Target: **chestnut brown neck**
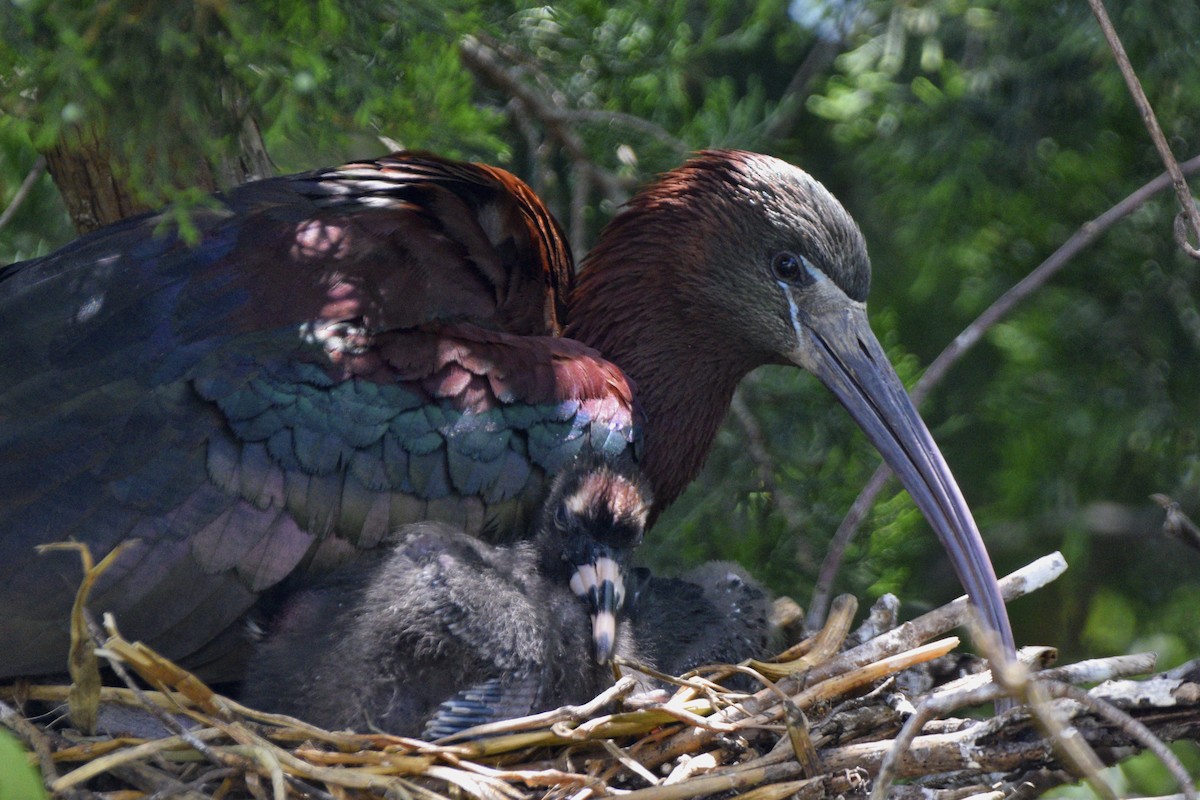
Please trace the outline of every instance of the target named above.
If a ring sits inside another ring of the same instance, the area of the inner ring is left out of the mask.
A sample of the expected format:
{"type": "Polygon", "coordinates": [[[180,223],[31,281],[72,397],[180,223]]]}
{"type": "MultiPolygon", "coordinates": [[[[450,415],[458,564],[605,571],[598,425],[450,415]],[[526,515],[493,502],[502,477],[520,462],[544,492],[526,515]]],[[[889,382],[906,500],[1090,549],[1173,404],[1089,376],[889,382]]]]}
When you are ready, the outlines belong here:
{"type": "Polygon", "coordinates": [[[739,380],[760,362],[734,347],[694,317],[694,307],[679,296],[679,283],[665,264],[687,263],[699,254],[685,252],[689,247],[687,240],[660,235],[643,237],[614,223],[589,255],[569,302],[566,335],[593,347],[631,378],[645,419],[644,451],[639,464],[654,493],[651,522],[685,489],[702,468],[739,380]]]}

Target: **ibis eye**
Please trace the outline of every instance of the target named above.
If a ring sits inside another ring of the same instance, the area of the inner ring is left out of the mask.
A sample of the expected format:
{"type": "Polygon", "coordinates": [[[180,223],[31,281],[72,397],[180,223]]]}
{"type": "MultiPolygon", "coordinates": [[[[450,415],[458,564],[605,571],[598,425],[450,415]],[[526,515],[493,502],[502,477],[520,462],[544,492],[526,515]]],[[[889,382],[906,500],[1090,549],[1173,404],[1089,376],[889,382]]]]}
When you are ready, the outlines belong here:
{"type": "Polygon", "coordinates": [[[805,284],[811,282],[812,277],[807,268],[806,262],[804,258],[790,251],[782,251],[773,255],[772,264],[772,272],[778,279],[788,283],[805,284]]]}
{"type": "Polygon", "coordinates": [[[565,503],[556,506],[554,516],[554,524],[561,530],[565,530],[570,526],[571,514],[565,503]]]}

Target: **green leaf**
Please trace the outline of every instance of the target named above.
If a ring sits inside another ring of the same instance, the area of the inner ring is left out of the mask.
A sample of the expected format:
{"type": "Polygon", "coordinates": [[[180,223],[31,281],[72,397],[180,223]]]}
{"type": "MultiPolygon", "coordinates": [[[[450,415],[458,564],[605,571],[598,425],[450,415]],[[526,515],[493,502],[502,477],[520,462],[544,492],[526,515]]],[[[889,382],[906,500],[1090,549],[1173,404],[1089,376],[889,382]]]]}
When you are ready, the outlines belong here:
{"type": "Polygon", "coordinates": [[[5,730],[0,729],[0,800],[37,800],[48,797],[38,771],[33,765],[32,756],[15,737],[5,730]]]}

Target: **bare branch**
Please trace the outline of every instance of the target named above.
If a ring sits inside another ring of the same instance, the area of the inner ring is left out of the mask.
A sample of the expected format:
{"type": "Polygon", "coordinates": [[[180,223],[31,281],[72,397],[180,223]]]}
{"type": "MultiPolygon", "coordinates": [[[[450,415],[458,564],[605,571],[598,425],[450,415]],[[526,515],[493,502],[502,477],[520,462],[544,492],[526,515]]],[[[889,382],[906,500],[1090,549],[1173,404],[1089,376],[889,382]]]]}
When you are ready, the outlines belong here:
{"type": "Polygon", "coordinates": [[[0,215],[0,231],[7,225],[28,197],[34,185],[45,169],[46,161],[44,156],[39,155],[14,195],[12,200],[0,215]]]}
{"type": "Polygon", "coordinates": [[[817,75],[831,64],[842,49],[844,41],[831,41],[824,39],[818,39],[800,64],[780,98],[779,104],[763,123],[763,139],[768,142],[781,138],[791,132],[803,108],[807,87],[817,75]]]}
{"type": "Polygon", "coordinates": [[[568,123],[568,116],[551,100],[521,79],[527,70],[519,67],[510,68],[501,62],[500,54],[475,36],[466,36],[460,43],[460,55],[465,66],[487,83],[521,104],[546,127],[547,132],[563,149],[566,154],[579,169],[586,170],[608,199],[619,206],[628,196],[627,188],[621,180],[610,172],[601,168],[592,161],[583,141],[568,123]]]}
{"type": "Polygon", "coordinates": [[[853,503],[837,529],[827,549],[815,584],[806,622],[808,628],[812,629],[821,625],[828,610],[834,584],[846,551],[854,534],[865,519],[876,499],[893,474],[885,465],[881,465],[872,475],[853,503]]]}
{"type": "MultiPolygon", "coordinates": [[[[734,393],[731,404],[731,411],[734,418],[742,428],[746,436],[747,453],[754,464],[763,488],[771,497],[782,516],[789,530],[796,531],[804,527],[805,515],[791,494],[785,491],[780,491],[774,477],[776,464],[770,453],[766,443],[766,437],[739,389],[734,393]]],[[[796,548],[796,560],[805,571],[809,572],[816,567],[816,552],[806,537],[797,537],[796,548]]],[[[825,608],[822,612],[823,620],[825,608]]]]}
{"type": "Polygon", "coordinates": [[[563,118],[569,121],[598,123],[612,125],[622,125],[648,135],[680,154],[684,154],[693,149],[687,142],[674,136],[661,126],[643,118],[626,112],[594,109],[575,109],[561,112],[563,118]]]}
{"type": "Polygon", "coordinates": [[[1124,735],[1155,755],[1163,764],[1178,784],[1187,800],[1197,800],[1196,789],[1186,769],[1175,754],[1145,725],[1117,707],[1104,700],[1101,696],[1104,686],[1088,692],[1067,684],[1056,684],[1047,688],[1052,694],[1072,700],[1085,707],[1087,711],[1106,720],[1119,728],[1124,735]]]}
{"type": "Polygon", "coordinates": [[[0,702],[0,724],[17,735],[36,756],[44,780],[48,782],[58,779],[58,771],[53,758],[52,746],[41,730],[17,711],[4,702],[0,702]]]}
{"type": "MultiPolygon", "coordinates": [[[[1087,0],[1112,51],[1139,113],[1171,178],[1181,210],[1181,214],[1191,226],[1193,236],[1200,242],[1200,214],[1184,176],[1169,146],[1155,114],[1101,0],[1087,0]]],[[[1200,251],[1188,241],[1186,232],[1181,219],[1177,218],[1175,229],[1176,241],[1186,254],[1200,261],[1200,251]]]]}
{"type": "MultiPolygon", "coordinates": [[[[1171,176],[1163,173],[1145,184],[1099,216],[1083,225],[1049,257],[996,300],[973,321],[940,353],[910,391],[913,402],[918,405],[962,357],[981,340],[986,333],[1023,301],[1031,296],[1069,263],[1071,259],[1119,221],[1140,207],[1153,196],[1171,184],[1171,176]]],[[[854,502],[830,545],[810,605],[808,627],[819,627],[820,619],[816,614],[817,608],[827,608],[833,582],[848,544],[891,475],[890,468],[881,464],[854,502]]],[[[1179,166],[1183,173],[1189,175],[1200,170],[1200,156],[1195,156],[1179,166]]]]}
{"type": "Polygon", "coordinates": [[[1166,513],[1162,528],[1165,534],[1177,539],[1185,544],[1200,550],[1200,529],[1181,509],[1179,503],[1165,494],[1155,493],[1149,497],[1163,508],[1166,513]]]}

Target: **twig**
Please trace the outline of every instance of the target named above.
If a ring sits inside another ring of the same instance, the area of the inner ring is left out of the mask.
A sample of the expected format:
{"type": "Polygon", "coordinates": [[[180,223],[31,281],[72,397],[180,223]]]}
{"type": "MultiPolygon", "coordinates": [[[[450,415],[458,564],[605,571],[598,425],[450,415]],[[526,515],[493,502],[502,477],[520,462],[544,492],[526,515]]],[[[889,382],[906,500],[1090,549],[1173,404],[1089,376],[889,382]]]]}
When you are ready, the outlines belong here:
{"type": "Polygon", "coordinates": [[[976,687],[935,698],[929,698],[920,703],[915,712],[905,723],[882,759],[871,795],[871,800],[883,800],[896,775],[900,758],[911,750],[918,733],[929,721],[958,709],[989,701],[997,692],[998,687],[991,685],[976,687]]]}
{"type": "Polygon", "coordinates": [[[34,185],[45,169],[46,163],[44,156],[39,155],[14,195],[12,200],[0,215],[0,231],[7,225],[28,197],[34,185]]]}
{"type": "Polygon", "coordinates": [[[1032,680],[1029,665],[1015,661],[998,660],[1003,655],[1000,640],[989,631],[973,622],[973,634],[982,653],[993,664],[992,671],[993,680],[1008,696],[1022,703],[1031,710],[1038,725],[1071,771],[1086,780],[1096,794],[1104,800],[1118,800],[1117,795],[1102,774],[1104,763],[1083,736],[1071,724],[1068,715],[1059,707],[1052,704],[1047,682],[1032,680]]]}
{"type": "Polygon", "coordinates": [[[648,784],[652,786],[658,785],[661,781],[627,753],[610,740],[605,740],[601,743],[605,749],[613,758],[624,766],[632,773],[637,775],[648,784]]]}
{"type": "MultiPolygon", "coordinates": [[[[808,685],[790,700],[802,709],[837,697],[849,691],[902,670],[944,655],[957,647],[959,639],[952,637],[941,641],[856,665],[854,660],[846,659],[853,651],[826,662],[808,673],[780,681],[778,688],[789,693],[808,685]]],[[[750,725],[766,725],[778,721],[785,711],[772,689],[766,689],[749,698],[742,704],[714,714],[711,719],[723,722],[739,720],[750,716],[750,725]]],[[[689,729],[680,732],[657,747],[643,751],[643,763],[653,767],[685,753],[694,752],[711,741],[716,735],[709,730],[689,729]]]]}
{"type": "Polygon", "coordinates": [[[1156,116],[1101,0],[1087,0],[1102,30],[1140,115],[1171,178],[1181,210],[1175,228],[1176,241],[1186,254],[1200,261],[1200,251],[1188,241],[1186,230],[1181,223],[1184,218],[1191,227],[1193,236],[1200,242],[1200,214],[1184,176],[1168,144],[1156,116]]]}
{"type": "Polygon", "coordinates": [[[626,187],[619,179],[593,162],[582,139],[568,124],[564,113],[545,97],[522,81],[516,71],[507,69],[500,61],[498,52],[474,36],[465,36],[460,43],[460,55],[466,67],[503,93],[523,104],[525,108],[545,125],[548,133],[560,144],[568,157],[581,169],[586,170],[611,202],[619,206],[627,197],[626,187]]]}
{"type": "MultiPolygon", "coordinates": [[[[911,392],[914,403],[919,404],[941,380],[952,366],[994,326],[1016,306],[1042,287],[1077,254],[1119,221],[1130,214],[1171,183],[1170,175],[1162,174],[1148,182],[1093,220],[1083,224],[1069,239],[1041,264],[989,306],[942,351],[916,383],[911,392]]],[[[1200,156],[1195,156],[1179,166],[1187,175],[1200,170],[1200,156]]]]}
{"type": "MultiPolygon", "coordinates": [[[[1153,196],[1171,184],[1171,177],[1166,173],[1151,180],[1096,218],[1082,225],[1063,245],[1019,282],[998,298],[959,334],[936,358],[910,391],[913,402],[918,405],[964,355],[979,342],[986,333],[1018,305],[1032,295],[1055,275],[1077,254],[1119,221],[1140,207],[1153,196]]],[[[832,591],[832,586],[847,547],[873,503],[892,474],[886,465],[880,465],[854,502],[829,547],[809,607],[808,627],[819,628],[832,591]]],[[[1196,156],[1180,165],[1181,172],[1189,175],[1200,170],[1200,156],[1196,156]]]]}
{"type": "Polygon", "coordinates": [[[806,89],[814,77],[831,64],[842,49],[847,37],[842,37],[835,41],[819,38],[805,56],[780,97],[778,105],[767,117],[762,124],[762,139],[767,142],[773,142],[790,133],[804,107],[804,99],[801,95],[806,89]]]}
{"type": "Polygon", "coordinates": [[[624,112],[598,109],[574,109],[562,112],[563,118],[571,121],[588,122],[625,126],[650,136],[678,154],[685,154],[692,149],[687,142],[672,135],[662,126],[638,116],[624,112]]]}
{"type": "Polygon", "coordinates": [[[1163,764],[1178,784],[1187,800],[1197,800],[1196,788],[1186,769],[1175,754],[1146,726],[1123,711],[1097,697],[1074,686],[1057,682],[1046,688],[1054,696],[1067,698],[1082,705],[1090,712],[1105,719],[1120,729],[1126,736],[1154,754],[1163,764]]]}
{"type": "Polygon", "coordinates": [[[750,665],[769,677],[776,678],[801,671],[810,669],[827,660],[842,649],[858,606],[856,598],[851,595],[842,595],[834,600],[834,612],[827,623],[816,635],[783,653],[773,662],[751,660],[750,665]],[[799,651],[803,645],[803,652],[793,656],[792,651],[799,651]]]}
{"type": "Polygon", "coordinates": [[[116,767],[111,770],[111,775],[144,791],[152,792],[148,798],[179,800],[208,800],[205,796],[190,786],[180,781],[174,776],[147,763],[133,763],[116,767]]]}
{"type": "MultiPolygon", "coordinates": [[[[770,495],[789,529],[795,531],[803,529],[805,516],[791,493],[779,490],[774,478],[775,463],[768,449],[762,429],[739,388],[734,392],[731,403],[732,416],[742,428],[746,436],[747,453],[754,465],[763,489],[770,495]]],[[[816,566],[816,555],[812,544],[805,536],[797,537],[796,561],[807,573],[816,566]]]]}
{"type": "Polygon", "coordinates": [[[83,574],[73,602],[70,620],[70,644],[68,656],[68,669],[72,682],[68,702],[70,716],[73,723],[87,734],[94,733],[100,701],[101,678],[95,644],[88,628],[87,599],[95,582],[120,556],[125,550],[137,544],[138,539],[128,539],[118,544],[98,562],[94,563],[90,550],[86,543],[68,541],[39,545],[35,548],[39,554],[57,551],[76,551],[80,557],[83,574]]]}
{"type": "MultiPolygon", "coordinates": [[[[150,741],[134,747],[130,747],[93,760],[49,783],[51,790],[57,792],[79,785],[116,767],[133,763],[150,755],[173,749],[191,746],[180,736],[172,736],[150,741]]],[[[221,730],[214,728],[206,728],[192,733],[193,737],[203,740],[216,738],[224,735],[221,730]]]]}
{"type": "MultiPolygon", "coordinates": [[[[142,707],[162,723],[167,730],[180,737],[190,746],[203,755],[217,767],[232,767],[245,770],[247,765],[243,759],[230,760],[217,753],[197,737],[163,706],[153,701],[137,684],[117,656],[101,649],[96,652],[104,657],[113,671],[140,702],[142,707]]],[[[89,612],[85,616],[92,639],[99,645],[105,634],[89,612]]],[[[110,614],[105,614],[106,622],[115,630],[115,625],[110,614]]],[[[98,695],[97,702],[101,699],[98,695]]]]}
{"type": "Polygon", "coordinates": [[[890,469],[882,463],[872,475],[850,507],[831,540],[822,563],[813,591],[805,626],[812,629],[822,626],[829,607],[835,580],[850,542],[867,515],[879,494],[892,476],[890,469]]]}
{"type": "MultiPolygon", "coordinates": [[[[479,725],[459,731],[438,741],[447,742],[493,734],[524,731],[533,728],[539,728],[564,722],[577,721],[591,717],[604,707],[631,693],[637,686],[636,679],[626,676],[588,703],[578,706],[568,706],[524,717],[479,725]]],[[[471,747],[474,742],[466,742],[465,746],[471,747]]]]}
{"type": "Polygon", "coordinates": [[[58,772],[54,762],[51,747],[42,733],[19,713],[4,702],[0,702],[0,724],[12,731],[33,751],[37,758],[41,770],[43,781],[47,784],[57,779],[58,772]]]}
{"type": "Polygon", "coordinates": [[[1166,511],[1162,528],[1164,533],[1196,549],[1200,549],[1200,529],[1181,509],[1179,503],[1165,494],[1156,493],[1149,496],[1166,511]]]}
{"type": "MultiPolygon", "coordinates": [[[[1026,708],[982,722],[950,718],[913,721],[899,740],[895,737],[906,714],[891,702],[895,673],[950,651],[955,638],[913,649],[907,645],[944,625],[957,623],[968,607],[963,599],[785,679],[752,696],[716,691],[695,678],[669,702],[685,712],[652,708],[597,717],[558,737],[544,729],[446,747],[382,734],[366,735],[321,731],[286,718],[252,712],[218,696],[149,649],[125,644],[110,623],[112,637],[103,650],[130,655],[130,664],[156,685],[188,686],[187,696],[146,691],[146,702],[170,708],[173,701],[207,726],[193,735],[221,761],[241,760],[248,768],[210,769],[190,743],[177,736],[146,744],[128,738],[60,744],[45,759],[88,763],[51,784],[61,798],[92,796],[84,785],[97,778],[139,788],[154,798],[246,796],[261,800],[300,796],[331,800],[368,793],[422,800],[444,800],[458,795],[505,800],[546,793],[581,800],[625,794],[626,769],[657,785],[631,793],[634,800],[671,800],[733,789],[754,800],[815,800],[837,794],[862,794],[870,774],[882,771],[881,788],[890,774],[919,779],[910,789],[889,792],[889,800],[1001,800],[1001,794],[1032,800],[1038,790],[1072,780],[1056,767],[1064,762],[1061,733],[1076,731],[1078,751],[1095,754],[1091,768],[1123,759],[1139,750],[1200,735],[1200,660],[1141,681],[1109,679],[1153,669],[1151,654],[1100,659],[1015,677],[1003,672],[995,684],[965,686],[981,676],[952,682],[913,698],[925,708],[983,703],[1014,690],[1028,699],[1038,691],[1047,696],[1026,708]],[[698,755],[661,782],[653,769],[682,743],[698,755]],[[714,736],[716,729],[736,732],[754,755],[738,764],[744,750],[714,736]],[[1058,682],[1106,681],[1084,697],[1058,682]],[[1061,719],[1049,738],[1033,730],[1039,716],[1061,719]],[[995,771],[1014,774],[1010,782],[993,784],[995,771]],[[617,747],[608,739],[633,736],[641,740],[617,747]],[[1090,699],[1124,711],[1105,714],[1090,699]],[[202,707],[213,709],[222,719],[207,717],[202,707]],[[812,720],[806,736],[801,711],[812,720]],[[686,700],[693,688],[705,697],[686,700]]],[[[1009,597],[1034,585],[1030,575],[1057,573],[1062,560],[1049,558],[1002,582],[1009,597]]],[[[68,687],[12,686],[0,692],[55,701],[67,695],[68,687]]],[[[1051,647],[1023,648],[1021,659],[1038,667],[1051,647]]],[[[131,691],[104,688],[101,697],[131,701],[131,691]]],[[[16,714],[0,704],[0,723],[16,714]]]]}

